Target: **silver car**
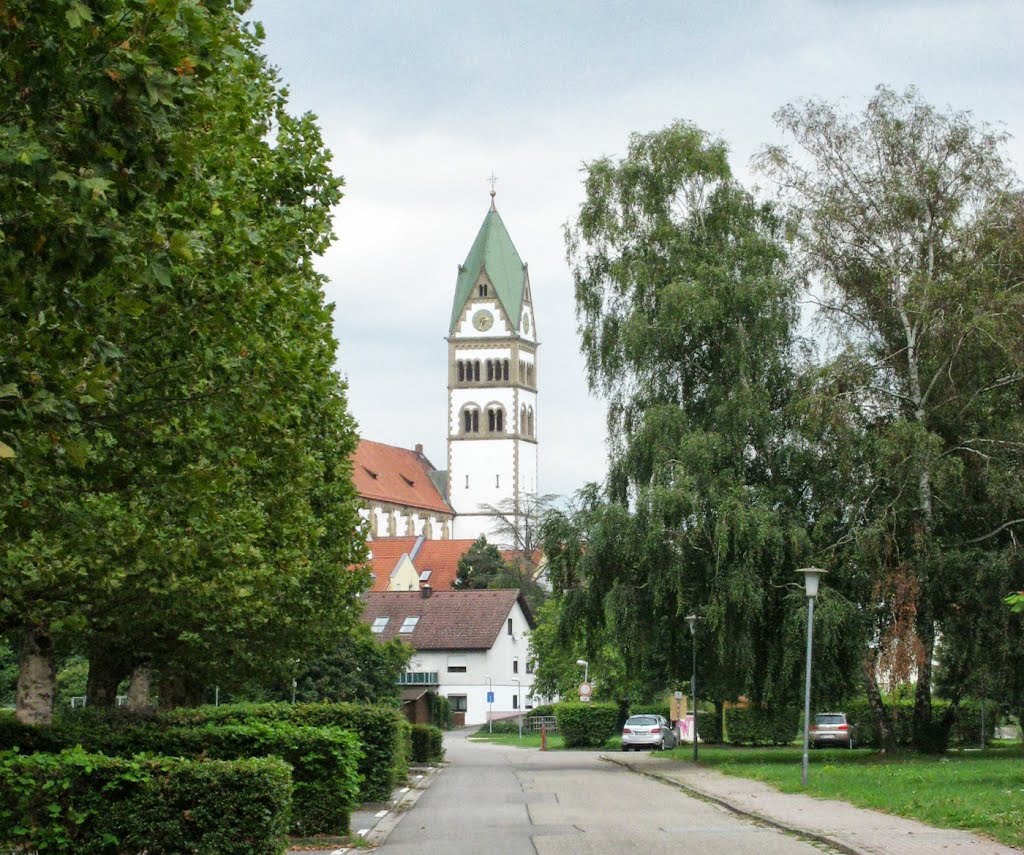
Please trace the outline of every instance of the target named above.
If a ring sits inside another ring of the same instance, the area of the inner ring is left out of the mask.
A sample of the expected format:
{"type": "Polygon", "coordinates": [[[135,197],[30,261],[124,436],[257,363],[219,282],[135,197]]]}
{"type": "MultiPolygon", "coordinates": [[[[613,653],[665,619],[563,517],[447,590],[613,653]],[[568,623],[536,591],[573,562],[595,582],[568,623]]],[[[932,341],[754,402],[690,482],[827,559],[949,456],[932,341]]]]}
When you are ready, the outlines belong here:
{"type": "Polygon", "coordinates": [[[663,716],[654,714],[640,714],[629,717],[623,727],[621,745],[622,751],[649,749],[670,749],[676,747],[677,741],[675,734],[668,722],[663,716]]]}
{"type": "Polygon", "coordinates": [[[849,721],[847,714],[842,712],[817,713],[808,734],[810,746],[814,748],[837,747],[852,749],[856,746],[858,739],[857,725],[849,721]]]}

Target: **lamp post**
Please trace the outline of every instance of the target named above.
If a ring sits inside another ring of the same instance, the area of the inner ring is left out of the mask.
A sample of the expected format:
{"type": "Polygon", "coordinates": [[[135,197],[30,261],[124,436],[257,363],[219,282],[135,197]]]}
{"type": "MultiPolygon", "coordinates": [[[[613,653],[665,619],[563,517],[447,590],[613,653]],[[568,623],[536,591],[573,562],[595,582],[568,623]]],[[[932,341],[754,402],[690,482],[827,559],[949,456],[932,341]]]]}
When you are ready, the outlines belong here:
{"type": "Polygon", "coordinates": [[[518,720],[519,740],[522,741],[522,712],[523,700],[521,694],[521,684],[519,679],[515,679],[514,681],[517,687],[517,695],[516,695],[518,714],[518,720]]]}
{"type": "Polygon", "coordinates": [[[808,782],[809,748],[809,727],[811,676],[813,625],[814,606],[818,591],[820,579],[827,571],[813,567],[798,570],[804,577],[805,592],[808,602],[808,614],[806,656],[805,691],[802,767],[802,786],[806,789],[808,782]]]}
{"type": "Polygon", "coordinates": [[[488,727],[489,733],[493,733],[492,719],[493,697],[493,688],[492,677],[488,674],[485,678],[488,684],[488,727]]]}
{"type": "Polygon", "coordinates": [[[698,735],[697,694],[696,661],[696,631],[699,618],[696,614],[691,614],[685,618],[691,634],[692,644],[692,661],[691,694],[693,701],[693,761],[698,763],[698,735]]]}
{"type": "Polygon", "coordinates": [[[589,683],[589,665],[587,660],[582,659],[578,659],[575,663],[579,666],[583,666],[585,669],[584,683],[589,683]]]}

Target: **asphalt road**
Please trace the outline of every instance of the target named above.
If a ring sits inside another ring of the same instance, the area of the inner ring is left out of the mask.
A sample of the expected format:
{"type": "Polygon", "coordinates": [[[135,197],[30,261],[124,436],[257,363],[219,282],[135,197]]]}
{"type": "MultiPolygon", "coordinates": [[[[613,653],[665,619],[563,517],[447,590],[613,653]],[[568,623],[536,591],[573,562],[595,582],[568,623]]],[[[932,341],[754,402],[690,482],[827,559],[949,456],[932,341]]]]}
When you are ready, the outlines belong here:
{"type": "Polygon", "coordinates": [[[675,788],[601,760],[595,752],[542,752],[469,742],[464,731],[446,734],[447,766],[379,848],[386,855],[450,855],[454,853],[561,855],[565,853],[667,853],[684,852],[771,855],[821,853],[821,847],[740,818],[722,808],[691,797],[675,788]]]}

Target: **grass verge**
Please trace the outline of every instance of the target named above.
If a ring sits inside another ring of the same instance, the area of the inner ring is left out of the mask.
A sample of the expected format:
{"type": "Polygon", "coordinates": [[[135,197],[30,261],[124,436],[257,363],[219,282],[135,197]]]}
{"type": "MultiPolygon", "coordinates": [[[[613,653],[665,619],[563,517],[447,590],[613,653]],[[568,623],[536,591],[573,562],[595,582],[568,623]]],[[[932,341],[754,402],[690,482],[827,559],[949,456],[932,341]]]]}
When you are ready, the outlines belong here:
{"type": "MultiPolygon", "coordinates": [[[[807,794],[818,797],[841,800],[859,806],[919,820],[934,826],[967,830],[990,836],[1010,846],[1024,848],[1024,763],[1019,745],[976,751],[957,751],[934,757],[901,752],[885,756],[868,749],[850,751],[826,750],[811,752],[807,794]]],[[[729,775],[755,779],[772,785],[784,792],[802,792],[800,748],[740,748],[701,746],[700,763],[729,775]]],[[[684,746],[667,754],[681,760],[690,757],[690,746],[684,746]]]]}
{"type": "MultiPolygon", "coordinates": [[[[541,733],[524,731],[521,741],[518,734],[488,734],[485,728],[468,738],[474,741],[481,741],[513,747],[536,749],[541,747],[541,733]]],[[[565,748],[563,737],[557,733],[547,734],[547,750],[577,750],[565,748]]],[[[620,736],[615,736],[607,741],[600,749],[580,749],[583,750],[617,750],[620,746],[620,736]]]]}

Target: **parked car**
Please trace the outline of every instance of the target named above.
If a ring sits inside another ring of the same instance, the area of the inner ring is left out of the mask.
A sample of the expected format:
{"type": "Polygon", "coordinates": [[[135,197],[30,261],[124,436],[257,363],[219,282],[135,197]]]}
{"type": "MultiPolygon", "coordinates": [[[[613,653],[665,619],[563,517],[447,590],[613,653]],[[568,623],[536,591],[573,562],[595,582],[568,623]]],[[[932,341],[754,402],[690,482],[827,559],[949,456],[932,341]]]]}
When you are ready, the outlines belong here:
{"type": "Polygon", "coordinates": [[[817,713],[809,732],[809,743],[812,748],[834,747],[855,748],[857,740],[857,725],[849,721],[847,714],[842,712],[817,713]]]}
{"type": "Polygon", "coordinates": [[[660,715],[650,714],[640,714],[629,717],[623,726],[621,747],[623,751],[645,749],[670,749],[676,747],[677,741],[675,734],[666,718],[660,715]]]}

